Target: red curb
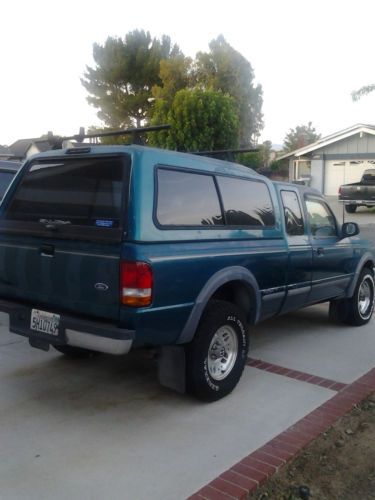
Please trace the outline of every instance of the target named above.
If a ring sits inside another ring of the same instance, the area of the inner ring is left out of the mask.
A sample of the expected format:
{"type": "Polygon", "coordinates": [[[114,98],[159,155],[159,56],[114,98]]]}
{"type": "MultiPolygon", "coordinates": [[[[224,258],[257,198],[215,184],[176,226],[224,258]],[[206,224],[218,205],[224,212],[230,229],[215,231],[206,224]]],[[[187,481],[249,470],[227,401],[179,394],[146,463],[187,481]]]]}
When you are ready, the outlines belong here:
{"type": "Polygon", "coordinates": [[[296,370],[292,370],[288,368],[278,365],[259,360],[248,358],[247,365],[251,367],[259,369],[265,371],[297,380],[320,386],[334,391],[340,391],[346,387],[347,387],[347,384],[324,378],[311,374],[303,372],[296,370]]]}
{"type": "Polygon", "coordinates": [[[273,366],[287,371],[279,371],[278,374],[302,380],[301,376],[306,379],[315,380],[315,382],[310,382],[334,390],[340,390],[334,396],[264,445],[244,458],[189,498],[189,500],[225,500],[232,499],[245,500],[250,493],[254,491],[264,482],[305,447],[310,442],[328,429],[331,425],[369,395],[375,391],[375,368],[351,384],[344,384],[317,377],[263,362],[259,360],[250,360],[246,363],[250,366],[269,371],[273,371],[273,366]],[[328,382],[334,385],[327,387],[328,382]],[[337,389],[333,389],[336,385],[337,389]]]}
{"type": "Polygon", "coordinates": [[[257,470],[262,473],[266,474],[268,476],[276,472],[276,467],[260,461],[252,457],[245,457],[240,463],[257,470]]]}
{"type": "Polygon", "coordinates": [[[245,499],[248,494],[248,490],[244,488],[235,483],[229,482],[219,477],[210,483],[209,486],[216,489],[221,492],[225,493],[231,497],[237,499],[245,499]]]}
{"type": "Polygon", "coordinates": [[[223,479],[232,483],[236,484],[240,486],[248,492],[256,489],[258,485],[258,483],[249,478],[246,477],[232,470],[228,470],[220,476],[223,479]]]}
{"type": "MultiPolygon", "coordinates": [[[[209,486],[206,486],[200,490],[198,494],[198,499],[211,500],[233,500],[233,497],[232,497],[213,488],[209,486]]],[[[194,496],[192,497],[195,500],[194,496]]]]}
{"type": "Polygon", "coordinates": [[[249,455],[249,456],[266,464],[276,467],[276,473],[279,467],[285,464],[285,460],[282,459],[268,454],[260,450],[258,450],[249,455]]]}

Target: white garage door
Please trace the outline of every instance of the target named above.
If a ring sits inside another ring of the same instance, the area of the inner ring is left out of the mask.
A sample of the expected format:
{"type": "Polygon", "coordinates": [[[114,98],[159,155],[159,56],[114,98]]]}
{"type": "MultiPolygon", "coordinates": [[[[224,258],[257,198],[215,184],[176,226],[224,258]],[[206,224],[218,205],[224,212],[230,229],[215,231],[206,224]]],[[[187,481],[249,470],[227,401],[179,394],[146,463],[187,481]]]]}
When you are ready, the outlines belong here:
{"type": "Polygon", "coordinates": [[[363,173],[366,169],[375,168],[375,160],[352,160],[348,161],[327,161],[325,165],[325,185],[324,194],[333,196],[338,195],[338,190],[341,185],[360,181],[363,173]]]}

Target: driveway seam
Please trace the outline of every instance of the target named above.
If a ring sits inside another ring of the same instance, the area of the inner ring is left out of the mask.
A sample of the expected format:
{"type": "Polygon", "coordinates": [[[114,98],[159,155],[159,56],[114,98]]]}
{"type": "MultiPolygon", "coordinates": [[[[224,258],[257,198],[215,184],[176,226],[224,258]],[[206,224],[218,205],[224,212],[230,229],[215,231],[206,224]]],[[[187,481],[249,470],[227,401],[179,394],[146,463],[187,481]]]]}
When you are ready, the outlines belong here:
{"type": "Polygon", "coordinates": [[[279,375],[309,383],[309,384],[316,385],[328,389],[335,391],[340,391],[349,385],[344,383],[321,377],[305,372],[288,368],[275,364],[271,363],[258,359],[248,358],[247,364],[248,366],[279,375]]]}
{"type": "MultiPolygon", "coordinates": [[[[345,385],[334,396],[253,452],[222,473],[190,497],[188,500],[200,500],[204,498],[208,500],[229,499],[244,500],[271,476],[277,472],[280,468],[339,419],[368,396],[375,391],[375,367],[352,383],[345,385]]],[[[265,362],[258,360],[249,360],[249,366],[260,363],[264,366],[265,362]]],[[[259,369],[267,369],[263,367],[259,369]]]]}

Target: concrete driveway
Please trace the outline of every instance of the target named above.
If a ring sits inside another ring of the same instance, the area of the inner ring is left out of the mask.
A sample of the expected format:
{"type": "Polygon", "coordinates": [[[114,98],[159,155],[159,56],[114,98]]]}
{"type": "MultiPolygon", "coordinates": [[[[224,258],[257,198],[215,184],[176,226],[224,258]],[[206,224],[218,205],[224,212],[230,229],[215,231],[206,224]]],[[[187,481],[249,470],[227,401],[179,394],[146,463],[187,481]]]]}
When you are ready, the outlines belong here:
{"type": "Polygon", "coordinates": [[[333,396],[335,388],[353,381],[375,365],[375,341],[374,321],[362,328],[339,327],[329,322],[326,305],[319,305],[265,323],[252,330],[250,356],[267,363],[255,362],[258,368],[247,366],[240,384],[232,395],[216,403],[202,404],[162,388],[157,385],[155,363],[149,354],[140,351],[122,359],[103,356],[83,361],[71,361],[52,351],[48,353],[31,349],[25,339],[9,333],[5,314],[0,317],[0,498],[4,500],[84,499],[139,500],[150,498],[168,500],[184,499],[250,453],[258,448],[333,396]],[[303,376],[289,377],[281,369],[279,374],[263,369],[268,363],[301,372],[303,376]]]}

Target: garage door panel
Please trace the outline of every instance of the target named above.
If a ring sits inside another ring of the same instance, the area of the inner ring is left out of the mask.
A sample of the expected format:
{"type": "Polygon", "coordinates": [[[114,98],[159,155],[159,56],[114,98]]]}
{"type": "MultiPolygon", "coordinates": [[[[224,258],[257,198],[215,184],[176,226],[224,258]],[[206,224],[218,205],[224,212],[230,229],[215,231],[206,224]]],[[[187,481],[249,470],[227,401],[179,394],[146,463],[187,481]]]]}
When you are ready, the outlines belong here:
{"type": "Polygon", "coordinates": [[[325,185],[324,194],[329,195],[337,195],[339,186],[344,183],[345,173],[345,162],[341,161],[327,161],[325,171],[325,185]]]}

